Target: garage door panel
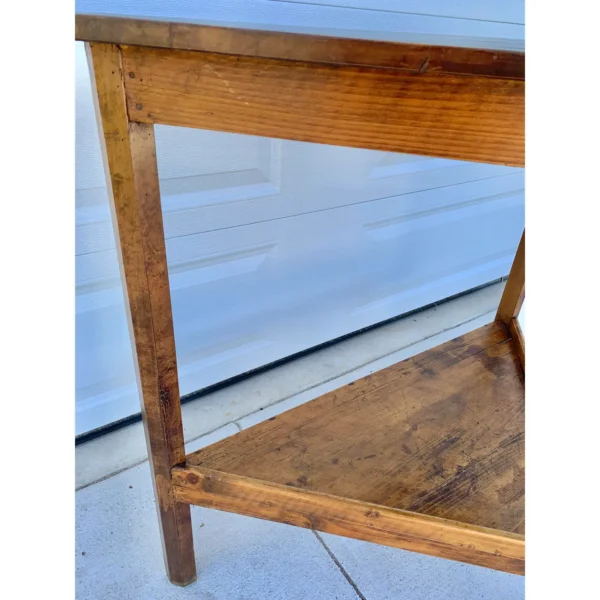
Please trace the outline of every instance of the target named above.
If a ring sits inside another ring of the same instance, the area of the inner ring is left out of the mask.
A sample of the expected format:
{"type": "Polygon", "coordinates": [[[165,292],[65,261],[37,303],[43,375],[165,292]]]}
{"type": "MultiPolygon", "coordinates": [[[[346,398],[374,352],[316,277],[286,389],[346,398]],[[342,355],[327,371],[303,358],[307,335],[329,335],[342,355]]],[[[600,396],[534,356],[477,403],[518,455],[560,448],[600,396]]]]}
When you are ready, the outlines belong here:
{"type": "Polygon", "coordinates": [[[426,214],[412,219],[373,221],[364,224],[364,231],[370,242],[362,253],[364,270],[367,274],[368,288],[372,294],[381,287],[380,283],[388,284],[392,281],[402,281],[405,286],[412,287],[411,281],[419,278],[435,280],[452,269],[457,272],[465,270],[474,258],[485,261],[503,252],[508,258],[514,253],[523,225],[523,192],[488,198],[475,204],[426,214]],[[496,235],[500,229],[508,233],[502,236],[496,235]],[[476,246],[479,252],[472,252],[476,246]]]}
{"type": "Polygon", "coordinates": [[[98,423],[109,423],[126,417],[139,411],[138,397],[124,304],[122,300],[122,293],[120,288],[111,293],[113,303],[94,302],[93,293],[82,296],[83,303],[89,306],[83,306],[79,297],[76,302],[76,346],[78,350],[76,362],[76,430],[78,434],[98,427],[98,423]]]}
{"type": "MultiPolygon", "coordinates": [[[[185,348],[186,355],[197,347],[227,342],[233,331],[247,332],[248,328],[262,332],[267,345],[262,354],[253,349],[247,357],[237,356],[235,367],[250,369],[278,358],[285,352],[296,352],[304,349],[303,344],[314,345],[394,316],[505,275],[510,265],[522,226],[522,192],[487,199],[478,206],[427,214],[414,219],[385,226],[392,232],[384,237],[373,237],[370,223],[361,223],[361,213],[349,207],[335,211],[328,220],[313,214],[292,218],[276,243],[278,255],[269,257],[253,272],[189,289],[189,297],[180,296],[181,306],[174,300],[175,322],[187,324],[175,333],[178,347],[185,348]],[[331,230],[334,225],[345,228],[345,234],[331,243],[331,230]],[[299,238],[304,240],[301,252],[294,246],[299,238]],[[495,235],[500,228],[508,232],[504,238],[495,235]],[[343,317],[336,320],[331,316],[342,312],[343,317]],[[214,315],[214,319],[202,319],[205,314],[214,315]],[[478,247],[482,250],[474,256],[473,247],[478,247]]],[[[196,383],[196,388],[211,384],[213,375],[208,369],[196,383]]]]}
{"type": "MultiPolygon", "coordinates": [[[[507,275],[523,226],[523,169],[163,126],[156,126],[157,152],[181,391],[183,395],[335,338],[507,275]]],[[[77,433],[82,433],[139,412],[139,402],[88,72],[82,44],[76,46],[76,237],[77,433]]],[[[281,1],[273,0],[207,0],[201,4],[148,2],[143,10],[156,16],[232,20],[301,29],[323,27],[342,34],[389,40],[443,33],[464,45],[480,47],[495,37],[494,47],[523,49],[523,26],[514,17],[524,3],[429,3],[350,0],[281,1]]],[[[139,14],[139,2],[117,0],[112,12],[139,14]]],[[[80,0],[78,8],[90,13],[105,10],[94,0],[80,0]]]]}
{"type": "Polygon", "coordinates": [[[524,172],[513,172],[512,174],[499,177],[488,180],[472,181],[399,196],[391,196],[367,203],[357,205],[359,213],[364,215],[369,227],[374,228],[385,225],[388,221],[395,222],[401,219],[405,220],[418,217],[430,212],[457,209],[466,205],[474,205],[485,201],[490,198],[504,194],[522,193],[524,185],[524,172]]]}
{"type": "MultiPolygon", "coordinates": [[[[310,347],[506,275],[522,226],[523,172],[515,171],[508,175],[370,201],[241,226],[169,238],[166,242],[182,393],[188,393],[310,347]]],[[[78,348],[88,348],[87,359],[98,356],[89,370],[78,370],[78,405],[81,428],[89,427],[105,405],[111,419],[122,418],[138,410],[115,248],[77,256],[78,292],[86,297],[85,311],[80,297],[78,316],[78,348]]]]}
{"type": "MultiPolygon", "coordinates": [[[[344,148],[331,147],[325,152],[319,152],[309,144],[277,141],[277,145],[269,151],[271,158],[258,168],[241,172],[215,173],[183,178],[161,180],[161,188],[165,234],[167,239],[269,220],[286,218],[309,212],[326,210],[388,197],[398,199],[397,206],[424,207],[432,200],[445,198],[441,189],[467,182],[479,182],[479,189],[495,190],[502,180],[487,181],[504,176],[514,179],[521,170],[500,166],[449,161],[376,152],[374,157],[368,157],[368,151],[360,150],[347,154],[344,148]],[[283,184],[280,164],[283,156],[282,144],[286,146],[286,167],[283,173],[283,184]],[[337,162],[336,169],[329,166],[337,162]],[[417,191],[424,191],[419,195],[413,195],[417,191]],[[407,196],[405,203],[400,196],[407,196]],[[309,156],[312,150],[316,157],[309,156]]],[[[106,188],[77,190],[78,220],[76,231],[76,254],[82,254],[115,248],[106,188]]],[[[214,134],[214,146],[231,134],[214,134]]],[[[185,148],[181,146],[178,153],[185,154],[185,148]]]]}

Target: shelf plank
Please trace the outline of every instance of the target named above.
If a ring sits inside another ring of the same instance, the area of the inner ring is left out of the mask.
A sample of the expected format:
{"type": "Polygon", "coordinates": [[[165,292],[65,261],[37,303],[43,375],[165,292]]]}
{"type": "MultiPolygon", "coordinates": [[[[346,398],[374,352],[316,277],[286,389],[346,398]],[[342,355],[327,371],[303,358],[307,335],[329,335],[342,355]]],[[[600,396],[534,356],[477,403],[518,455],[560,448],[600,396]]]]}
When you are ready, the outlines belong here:
{"type": "MultiPolygon", "coordinates": [[[[524,374],[514,343],[505,324],[498,321],[366,377],[187,456],[187,469],[194,469],[192,480],[203,473],[248,478],[268,499],[271,484],[305,493],[316,503],[314,494],[391,509],[457,524],[475,533],[480,527],[522,542],[524,527],[524,374]]],[[[263,507],[263,517],[284,521],[289,507],[274,508],[270,505],[263,507]]],[[[212,492],[209,505],[237,512],[240,507],[212,492]]],[[[467,561],[463,553],[455,559],[483,565],[476,553],[467,561]]],[[[195,488],[182,474],[176,486],[195,488]]],[[[514,562],[507,566],[499,559],[497,568],[514,571],[514,562]]],[[[193,503],[207,504],[207,497],[197,497],[193,503]]],[[[370,540],[389,543],[383,535],[370,540]]],[[[271,501],[277,507],[280,489],[271,501]]],[[[316,521],[324,517],[316,510],[316,521]]],[[[469,541],[477,549],[478,539],[469,541]]]]}

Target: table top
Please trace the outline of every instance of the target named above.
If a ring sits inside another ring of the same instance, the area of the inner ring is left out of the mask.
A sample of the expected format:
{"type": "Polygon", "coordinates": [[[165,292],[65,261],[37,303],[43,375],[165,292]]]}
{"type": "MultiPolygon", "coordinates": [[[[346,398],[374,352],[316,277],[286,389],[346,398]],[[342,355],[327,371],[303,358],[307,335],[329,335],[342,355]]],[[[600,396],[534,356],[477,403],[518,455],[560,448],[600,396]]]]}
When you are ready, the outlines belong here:
{"type": "Polygon", "coordinates": [[[336,32],[332,37],[330,28],[326,30],[246,24],[240,27],[234,23],[190,21],[181,19],[174,20],[87,14],[76,14],[76,39],[83,41],[186,50],[307,62],[408,70],[417,72],[462,74],[509,79],[524,79],[525,67],[525,55],[524,51],[498,49],[504,40],[466,40],[461,37],[436,34],[395,34],[396,42],[376,38],[375,32],[350,31],[336,32]]]}

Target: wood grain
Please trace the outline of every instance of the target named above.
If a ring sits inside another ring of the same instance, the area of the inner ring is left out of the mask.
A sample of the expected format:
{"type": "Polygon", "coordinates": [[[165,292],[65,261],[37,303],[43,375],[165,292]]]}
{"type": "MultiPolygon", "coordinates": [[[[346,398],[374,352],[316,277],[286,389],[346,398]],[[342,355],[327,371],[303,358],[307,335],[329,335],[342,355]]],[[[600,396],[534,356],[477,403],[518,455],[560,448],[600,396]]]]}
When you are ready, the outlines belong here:
{"type": "Polygon", "coordinates": [[[464,74],[506,78],[525,79],[525,53],[468,48],[445,45],[401,43],[294,33],[254,29],[244,29],[192,23],[84,14],[77,14],[76,19],[76,39],[80,40],[196,51],[307,62],[315,62],[400,69],[418,72],[464,74]]]}
{"type": "Polygon", "coordinates": [[[173,479],[177,498],[186,502],[279,522],[445,558],[469,563],[518,574],[524,574],[524,541],[522,536],[463,524],[413,513],[326,495],[304,489],[298,489],[192,466],[174,468],[173,479]]]}
{"type": "Polygon", "coordinates": [[[133,348],[145,430],[162,535],[166,566],[171,581],[185,586],[196,578],[189,506],[176,501],[173,495],[170,475],[172,467],[185,462],[185,457],[170,297],[153,129],[152,125],[129,122],[126,110],[120,51],[117,47],[103,44],[89,44],[87,50],[104,154],[114,227],[133,348]]]}
{"type": "MultiPolygon", "coordinates": [[[[187,465],[275,484],[458,522],[468,526],[481,527],[517,534],[524,533],[524,405],[523,372],[505,324],[495,322],[455,340],[368,376],[217,443],[187,456],[187,465]]],[[[274,513],[267,511],[264,518],[272,518],[274,513]]],[[[222,508],[232,505],[228,499],[222,508]]]]}
{"type": "Polygon", "coordinates": [[[525,232],[523,232],[509,275],[496,316],[496,319],[508,325],[520,312],[525,296],[525,232]]]}
{"type": "Polygon", "coordinates": [[[517,355],[522,365],[523,371],[525,371],[525,340],[523,332],[521,328],[517,316],[510,321],[509,327],[509,331],[513,339],[517,355]]]}
{"type": "Polygon", "coordinates": [[[122,274],[167,569],[170,580],[183,586],[196,579],[189,502],[517,573],[524,570],[524,342],[516,317],[524,295],[524,234],[498,311],[497,322],[367,377],[185,457],[169,287],[153,128],[155,123],[518,166],[524,165],[524,56],[517,54],[327,38],[104,17],[77,18],[77,37],[118,44],[92,43],[87,46],[104,146],[104,156],[122,274]]]}
{"type": "Polygon", "coordinates": [[[518,80],[462,75],[422,73],[376,68],[334,65],[131,46],[122,47],[128,110],[131,120],[147,123],[158,123],[303,141],[518,166],[524,165],[524,81],[518,80]]]}

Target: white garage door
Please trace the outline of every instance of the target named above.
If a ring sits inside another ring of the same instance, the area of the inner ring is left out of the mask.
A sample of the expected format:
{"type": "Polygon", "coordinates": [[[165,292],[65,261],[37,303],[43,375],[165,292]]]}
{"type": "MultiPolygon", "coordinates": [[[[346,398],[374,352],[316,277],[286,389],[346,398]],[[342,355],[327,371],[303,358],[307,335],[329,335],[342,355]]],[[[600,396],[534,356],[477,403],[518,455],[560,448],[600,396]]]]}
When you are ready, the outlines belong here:
{"type": "MultiPolygon", "coordinates": [[[[308,348],[482,284],[507,274],[523,227],[523,173],[520,169],[159,126],[156,133],[181,391],[186,394],[308,348]]],[[[80,434],[140,412],[88,73],[82,46],[77,47],[77,206],[76,289],[77,379],[77,433],[80,434]]],[[[371,26],[390,22],[381,12],[359,10],[359,0],[337,0],[338,8],[312,6],[312,23],[332,25],[332,10],[347,19],[356,12],[374,13],[360,23],[371,26]]],[[[299,4],[265,0],[228,5],[276,5],[281,14],[299,20],[299,4]]],[[[507,28],[507,44],[518,44],[518,33],[503,23],[491,23],[497,38],[499,25],[507,28]]],[[[210,18],[226,17],[224,4],[206,3],[210,18]]],[[[457,22],[467,29],[475,22],[456,18],[436,20],[457,22]]],[[[84,2],[79,10],[100,12],[93,2],[84,2]]],[[[379,0],[376,8],[388,11],[392,2],[379,0]]],[[[132,10],[107,11],[134,14],[142,9],[132,10]]]]}

